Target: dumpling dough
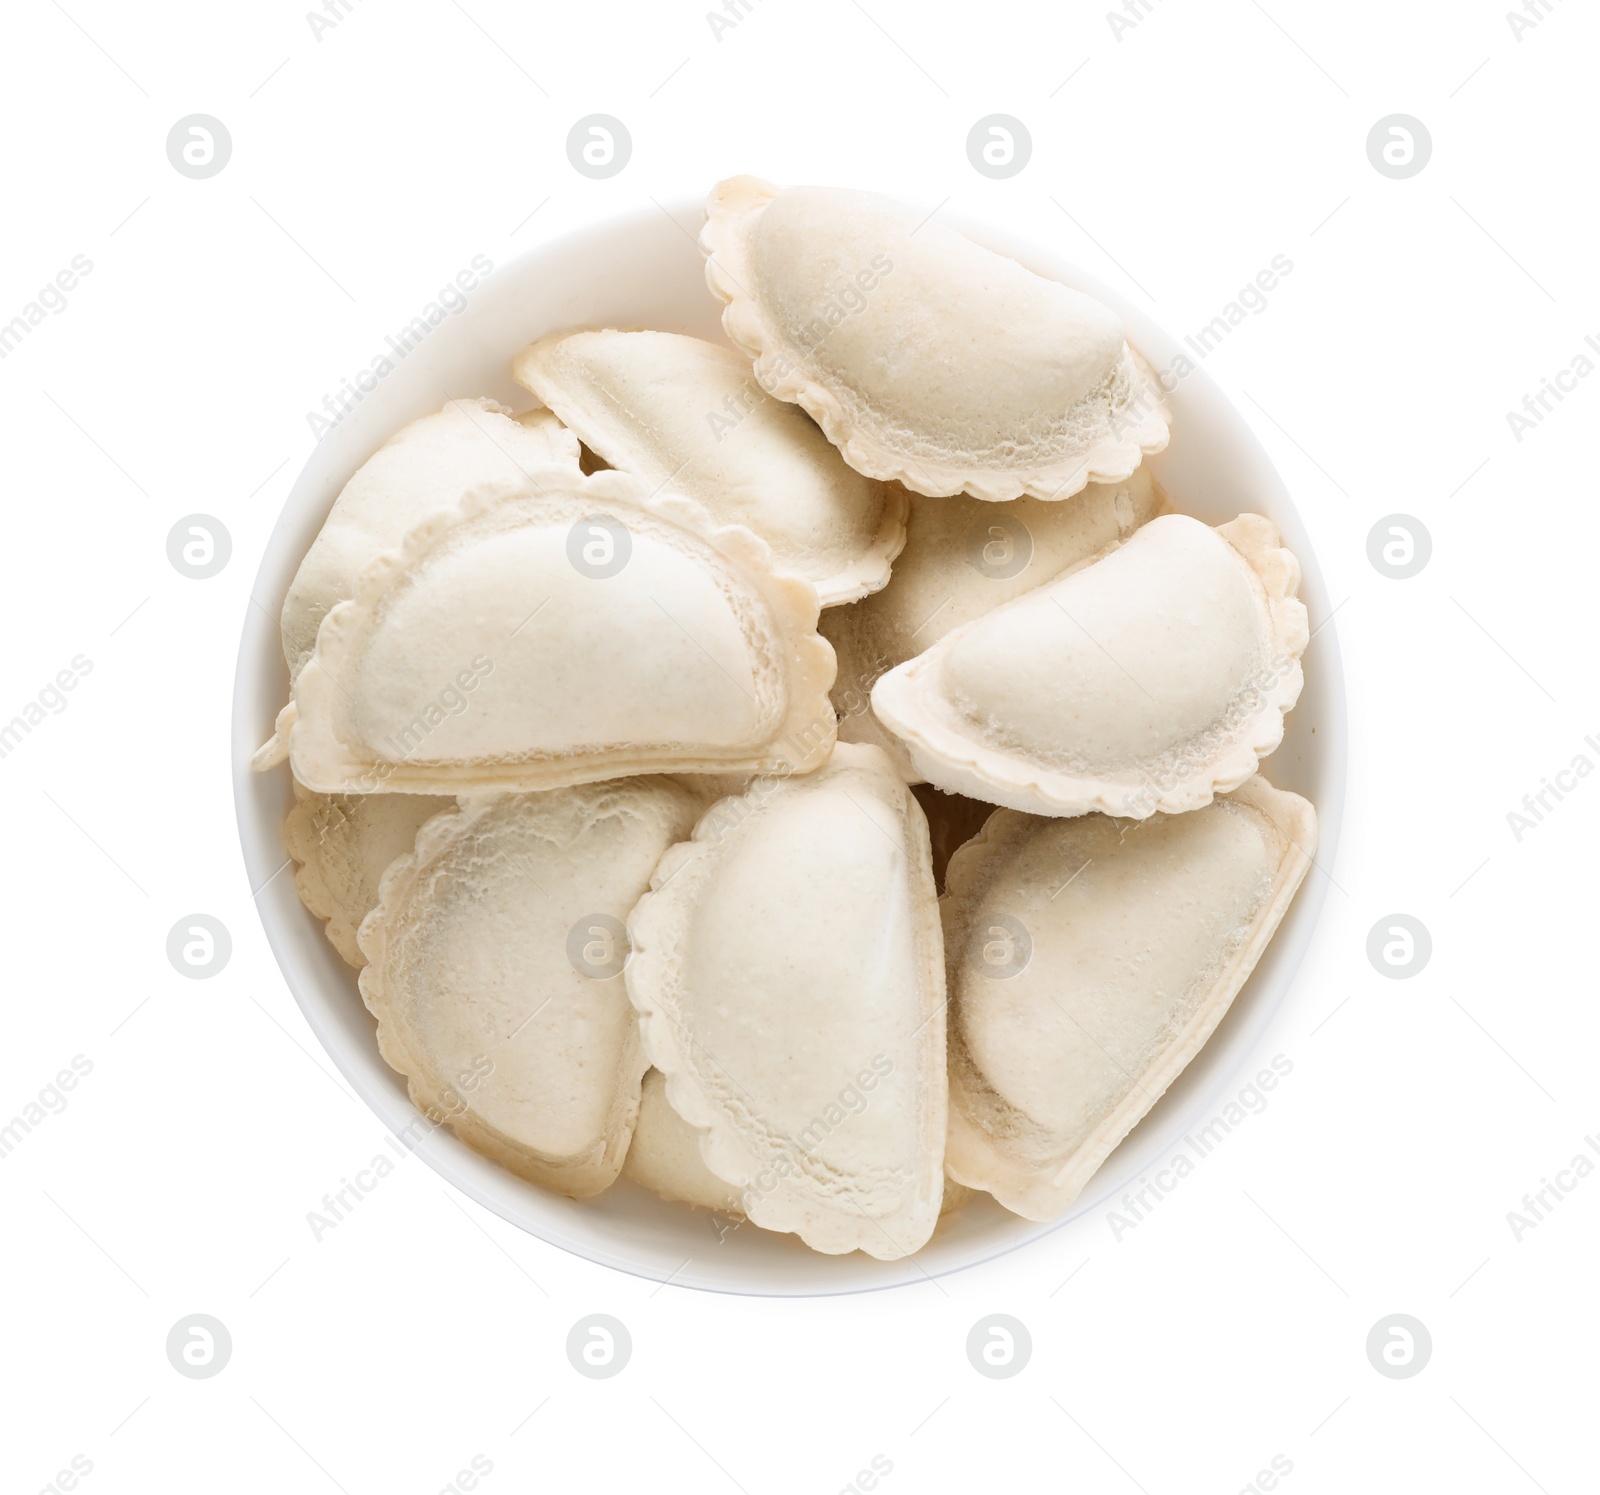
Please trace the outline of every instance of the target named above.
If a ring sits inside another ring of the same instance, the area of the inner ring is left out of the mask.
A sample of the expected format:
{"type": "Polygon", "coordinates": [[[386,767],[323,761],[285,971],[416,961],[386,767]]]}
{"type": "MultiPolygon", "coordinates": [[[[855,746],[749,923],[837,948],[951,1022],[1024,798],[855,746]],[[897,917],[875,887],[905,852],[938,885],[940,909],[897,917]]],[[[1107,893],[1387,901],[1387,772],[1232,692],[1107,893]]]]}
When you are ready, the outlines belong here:
{"type": "Polygon", "coordinates": [[[1072,820],[1041,819],[1002,809],[952,861],[943,912],[950,998],[950,1175],[1031,1220],[1049,1220],[1063,1213],[1111,1151],[1164,1092],[1210,1036],[1259,959],[1307,871],[1316,843],[1316,816],[1309,803],[1256,777],[1237,792],[1193,813],[1129,823],[1097,815],[1072,820]]]}
{"type": "Polygon", "coordinates": [[[767,1229],[792,1232],[821,1253],[862,1250],[883,1260],[906,1256],[926,1242],[940,1212],[945,1117],[943,967],[926,826],[921,810],[879,750],[842,744],[825,767],[805,777],[759,779],[741,798],[724,800],[705,813],[691,841],[668,852],[628,925],[635,953],[626,975],[650,1059],[664,1074],[671,1107],[702,1135],[701,1155],[712,1173],[739,1189],[747,1217],[767,1229]]]}
{"type": "Polygon", "coordinates": [[[797,407],[770,398],[756,385],[748,358],[732,349],[676,333],[607,330],[557,334],[529,346],[516,359],[513,374],[610,466],[635,473],[653,490],[665,485],[702,503],[718,524],[742,523],[771,544],[779,567],[803,576],[817,589],[823,607],[849,602],[883,586],[904,540],[908,496],[901,487],[872,481],[848,467],[815,424],[797,407]]]}
{"type": "MultiPolygon", "coordinates": [[[[642,1085],[640,1111],[623,1169],[623,1177],[650,1189],[666,1200],[686,1203],[737,1218],[744,1217],[740,1191],[710,1172],[700,1155],[700,1134],[679,1117],[666,1098],[665,1078],[659,1070],[650,1069],[642,1085]]],[[[971,1189],[945,1176],[940,1212],[941,1218],[960,1208],[971,1196],[971,1189]]]]}
{"type": "Polygon", "coordinates": [[[700,1134],[677,1115],[666,1098],[665,1078],[659,1070],[651,1069],[644,1078],[638,1119],[623,1169],[623,1176],[670,1200],[688,1203],[736,1217],[743,1213],[740,1191],[710,1172],[700,1155],[700,1134]]]}
{"type": "Polygon", "coordinates": [[[293,680],[312,651],[321,620],[334,605],[353,596],[360,571],[377,556],[395,549],[418,521],[455,504],[469,487],[488,481],[510,483],[529,472],[552,464],[578,466],[578,439],[547,410],[536,409],[517,419],[491,399],[450,400],[441,410],[411,422],[395,433],[357,470],[340,493],[291,584],[281,613],[284,652],[293,680]]]}
{"type": "Polygon", "coordinates": [[[330,612],[286,714],[295,777],[321,792],[535,790],[649,772],[708,773],[783,771],[824,761],[834,734],[831,648],[814,633],[818,604],[809,583],[772,572],[770,548],[742,527],[713,528],[698,505],[671,495],[650,496],[631,474],[543,469],[538,484],[508,492],[493,484],[470,491],[457,509],[426,521],[363,575],[356,597],[330,612]]]}
{"type": "Polygon", "coordinates": [[[981,831],[994,807],[964,796],[947,794],[927,784],[917,784],[912,791],[928,822],[932,860],[932,870],[937,891],[943,894],[948,866],[953,854],[981,831]]]}
{"type": "Polygon", "coordinates": [[[735,177],[713,189],[701,238],[709,286],[727,304],[722,323],[731,341],[754,357],[756,380],[771,395],[803,405],[856,470],[936,497],[966,491],[984,500],[1068,498],[1090,481],[1120,481],[1168,441],[1169,414],[1149,367],[1127,345],[1117,316],[1091,297],[1039,276],[902,204],[872,193],[820,187],[779,188],[751,177],[735,177]]]}
{"type": "Polygon", "coordinates": [[[575,1198],[606,1189],[620,1171],[635,1121],[646,1062],[622,975],[628,952],[623,923],[665,849],[689,833],[699,805],[687,790],[658,778],[640,778],[538,794],[481,797],[427,823],[413,851],[385,873],[379,905],[361,926],[360,945],[370,962],[359,978],[362,995],[379,1022],[378,1039],[385,1060],[408,1079],[413,1102],[427,1114],[447,1120],[466,1143],[524,1177],[575,1198]]]}
{"type": "Polygon", "coordinates": [[[920,774],[944,790],[1043,815],[1072,816],[1096,810],[1132,818],[1194,810],[1244,782],[1283,738],[1283,716],[1299,696],[1308,634],[1306,609],[1296,596],[1301,570],[1268,519],[1247,513],[1214,530],[1185,515],[1156,517],[1118,548],[950,633],[934,647],[882,677],[872,691],[872,710],[905,743],[920,774]]]}
{"type": "Polygon", "coordinates": [[[284,848],[298,865],[294,881],[302,903],[315,916],[326,921],[326,934],[345,962],[358,969],[367,963],[355,937],[362,919],[378,903],[381,875],[396,858],[411,853],[418,828],[431,817],[456,806],[451,797],[407,794],[319,795],[295,783],[295,802],[284,824],[284,848]]]}
{"type": "Polygon", "coordinates": [[[884,747],[911,783],[921,779],[903,745],[878,722],[867,701],[878,677],[929,648],[954,629],[1035,588],[1123,540],[1166,508],[1165,497],[1145,466],[1118,484],[1092,484],[1068,502],[1048,503],[1026,498],[993,505],[963,496],[912,501],[905,547],[896,560],[888,587],[853,606],[824,612],[818,627],[834,646],[839,666],[832,698],[840,714],[839,738],[884,747]]]}

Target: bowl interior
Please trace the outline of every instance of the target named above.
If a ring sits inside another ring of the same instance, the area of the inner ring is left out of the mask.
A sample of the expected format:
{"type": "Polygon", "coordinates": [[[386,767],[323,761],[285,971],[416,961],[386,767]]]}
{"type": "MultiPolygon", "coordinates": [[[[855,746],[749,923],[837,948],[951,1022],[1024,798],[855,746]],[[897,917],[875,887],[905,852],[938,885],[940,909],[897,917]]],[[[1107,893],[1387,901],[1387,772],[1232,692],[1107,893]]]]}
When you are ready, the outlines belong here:
{"type": "MultiPolygon", "coordinates": [[[[655,328],[721,341],[720,307],[707,289],[698,245],[699,204],[685,202],[614,221],[537,249],[495,272],[419,344],[393,365],[318,444],[290,494],[264,555],[244,624],[235,690],[232,743],[236,804],[246,865],[269,942],[297,1001],[320,1041],[353,1087],[393,1131],[415,1118],[403,1080],[383,1062],[354,978],[298,899],[284,860],[280,828],[293,798],[288,767],[254,775],[247,762],[287,696],[287,677],[275,620],[294,572],[341,487],[365,458],[398,427],[456,397],[488,395],[520,410],[534,402],[508,376],[512,354],[541,334],[569,327],[655,328]]],[[[814,1254],[796,1240],[663,1200],[626,1181],[582,1204],[545,1192],[478,1156],[443,1128],[411,1144],[432,1168],[484,1205],[534,1235],[588,1259],[646,1277],[704,1289],[788,1296],[870,1290],[956,1271],[1048,1236],[1073,1219],[1104,1210],[1141,1176],[1169,1160],[1187,1133],[1249,1079],[1242,1068],[1287,989],[1312,933],[1326,892],[1327,878],[1314,868],[1268,951],[1203,1052],[1109,1159],[1065,1218],[1043,1225],[1011,1216],[983,1194],[946,1220],[918,1255],[899,1263],[814,1254]]],[[[1321,865],[1332,865],[1344,795],[1346,729],[1342,669],[1322,577],[1300,518],[1280,479],[1240,416],[1202,369],[1195,369],[1173,391],[1174,441],[1151,465],[1177,509],[1216,524],[1249,509],[1272,517],[1301,563],[1314,640],[1306,662],[1306,686],[1282,744],[1263,769],[1272,782],[1310,798],[1321,816],[1321,865]]],[[[963,231],[1039,273],[1094,294],[1121,315],[1129,338],[1158,369],[1169,369],[1184,349],[1125,300],[1046,252],[963,222],[963,231]]]]}

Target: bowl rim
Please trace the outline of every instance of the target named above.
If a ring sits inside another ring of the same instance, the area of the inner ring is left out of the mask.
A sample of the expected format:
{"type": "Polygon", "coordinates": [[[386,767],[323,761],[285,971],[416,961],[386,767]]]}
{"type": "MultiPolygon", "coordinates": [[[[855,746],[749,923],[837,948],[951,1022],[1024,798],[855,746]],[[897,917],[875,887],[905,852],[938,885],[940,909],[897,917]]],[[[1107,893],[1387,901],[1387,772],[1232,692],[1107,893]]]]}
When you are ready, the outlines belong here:
{"type": "MultiPolygon", "coordinates": [[[[279,836],[266,832],[254,801],[268,776],[254,773],[248,759],[263,737],[255,696],[261,684],[262,646],[280,667],[278,575],[292,576],[303,549],[287,563],[287,521],[307,505],[309,490],[325,488],[331,463],[321,441],[313,446],[274,521],[245,604],[232,697],[230,742],[236,819],[251,898],[282,976],[322,1049],[381,1123],[448,1183],[516,1227],[578,1257],[648,1281],[747,1297],[840,1297],[924,1282],[983,1266],[1053,1235],[1096,1211],[1126,1185],[1103,1186],[1126,1139],[1114,1149],[1066,1214],[929,1268],[912,1256],[873,1268],[914,1267],[903,1275],[865,1280],[842,1264],[860,1261],[860,1252],[828,1260],[840,1264],[839,1283],[761,1284],[678,1277],[565,1231],[555,1214],[532,1222],[491,1180],[502,1171],[439,1128],[416,1135],[417,1112],[403,1090],[377,1083],[337,1030],[321,980],[299,955],[293,938],[262,902],[267,886],[288,867],[279,836]],[[265,586],[275,605],[259,600],[265,586]]],[[[1299,508],[1242,412],[1201,365],[1182,375],[1192,397],[1218,406],[1234,419],[1229,438],[1252,464],[1255,483],[1274,490],[1274,519],[1302,567],[1300,595],[1311,610],[1324,712],[1317,758],[1319,839],[1313,866],[1251,979],[1271,964],[1270,990],[1252,1000],[1229,1046],[1248,1057],[1285,1001],[1320,922],[1342,829],[1348,770],[1348,707],[1334,612],[1299,508]]],[[[1060,280],[1101,300],[1121,318],[1129,341],[1149,358],[1154,347],[1181,348],[1179,341],[1144,312],[1049,248],[954,214],[943,222],[1047,278],[1060,280]]],[[[479,284],[507,289],[547,260],[617,243],[667,214],[686,235],[682,220],[703,214],[703,198],[677,198],[651,208],[612,216],[533,245],[488,274],[479,284]]],[[[1162,1154],[1171,1150],[1245,1073],[1243,1056],[1213,1072],[1161,1126],[1162,1154]]],[[[371,443],[367,453],[410,418],[405,415],[371,443]]]]}

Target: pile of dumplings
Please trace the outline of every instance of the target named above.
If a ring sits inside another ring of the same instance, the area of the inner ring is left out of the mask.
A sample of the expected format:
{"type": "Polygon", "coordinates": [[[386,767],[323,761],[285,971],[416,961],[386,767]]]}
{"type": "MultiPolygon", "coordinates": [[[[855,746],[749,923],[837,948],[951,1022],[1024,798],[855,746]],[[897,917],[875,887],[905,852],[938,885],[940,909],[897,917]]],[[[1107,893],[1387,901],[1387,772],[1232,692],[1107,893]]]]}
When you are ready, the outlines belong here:
{"type": "Polygon", "coordinates": [[[523,1179],[579,1200],[631,1181],[832,1253],[909,1256],[976,1190],[1031,1221],[1056,1218],[1211,1035],[1271,938],[1311,863],[1315,811],[1258,774],[1300,692],[1308,626],[1296,562],[1267,518],[1245,513],[1215,529],[1171,509],[1142,459],[1167,445],[1171,417],[1157,381],[1108,308],[882,196],[733,178],[712,192],[700,241],[729,346],[653,330],[574,329],[534,341],[511,368],[539,405],[519,415],[487,399],[459,399],[399,430],[349,479],[282,605],[290,696],[255,766],[291,765],[296,797],[284,831],[301,898],[358,977],[384,1055],[423,1112],[523,1179]]]}

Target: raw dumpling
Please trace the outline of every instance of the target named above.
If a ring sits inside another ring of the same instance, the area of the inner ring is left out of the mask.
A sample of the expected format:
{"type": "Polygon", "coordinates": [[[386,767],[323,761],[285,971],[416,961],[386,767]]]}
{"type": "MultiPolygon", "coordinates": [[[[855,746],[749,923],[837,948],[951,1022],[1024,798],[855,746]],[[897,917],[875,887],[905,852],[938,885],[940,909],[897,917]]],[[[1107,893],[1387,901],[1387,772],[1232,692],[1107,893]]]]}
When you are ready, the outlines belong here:
{"type": "Polygon", "coordinates": [[[857,1249],[884,1260],[909,1255],[928,1239],[940,1210],[945,1119],[943,967],[925,820],[910,793],[878,749],[841,744],[825,767],[804,777],[758,779],[742,798],[724,800],[704,814],[691,841],[668,852],[629,924],[635,954],[626,974],[650,1059],[664,1074],[672,1108],[703,1135],[700,1153],[712,1173],[738,1188],[748,1218],[769,1230],[796,1232],[812,1248],[831,1254],[857,1249]]]}
{"type": "Polygon", "coordinates": [[[755,382],[749,360],[733,349],[675,333],[607,330],[551,335],[525,349],[514,364],[513,374],[610,466],[634,473],[653,490],[666,486],[701,503],[719,524],[743,524],[772,545],[778,566],[810,580],[825,607],[854,600],[883,586],[904,540],[907,495],[900,487],[872,481],[846,466],[819,428],[797,407],[769,398],[755,382]]]}
{"type": "Polygon", "coordinates": [[[279,730],[289,727],[295,777],[322,792],[535,790],[651,772],[708,773],[783,771],[825,760],[834,732],[831,648],[814,633],[818,604],[809,583],[773,572],[769,547],[741,527],[713,528],[698,505],[677,496],[648,494],[631,474],[543,469],[536,487],[473,489],[455,510],[426,521],[364,574],[355,598],[329,613],[279,730]]]}
{"type": "Polygon", "coordinates": [[[755,378],[768,394],[803,405],[856,470],[936,497],[965,491],[985,500],[1068,498],[1090,481],[1120,481],[1167,443],[1169,415],[1150,369],[1127,345],[1117,316],[1091,297],[1039,276],[918,212],[874,193],[817,187],[778,188],[754,178],[736,176],[713,189],[701,238],[709,286],[728,305],[722,322],[731,341],[755,358],[755,378]]]}
{"type": "Polygon", "coordinates": [[[638,1119],[623,1169],[623,1175],[669,1200],[684,1202],[729,1215],[743,1215],[740,1191],[711,1173],[700,1155],[700,1134],[676,1114],[666,1097],[665,1079],[659,1070],[651,1069],[644,1078],[638,1119]]]}
{"type": "Polygon", "coordinates": [[[949,1177],[947,1172],[944,1184],[943,1198],[941,1205],[941,1218],[950,1215],[962,1208],[970,1199],[973,1191],[966,1186],[949,1177]]]}
{"type": "Polygon", "coordinates": [[[1145,466],[1121,484],[1092,484],[1068,502],[1047,503],[1026,498],[995,505],[964,497],[913,500],[908,521],[906,546],[895,562],[889,586],[856,605],[823,613],[819,626],[836,650],[839,666],[832,698],[840,714],[840,738],[884,747],[912,783],[921,778],[904,747],[876,719],[867,700],[878,677],[929,648],[954,629],[1035,588],[1124,539],[1166,508],[1165,499],[1145,466]]]}
{"type": "MultiPolygon", "coordinates": [[[[679,1117],[666,1098],[665,1078],[659,1070],[650,1069],[642,1085],[640,1111],[623,1169],[623,1177],[646,1187],[666,1200],[686,1203],[738,1218],[744,1215],[740,1191],[710,1172],[700,1155],[700,1134],[679,1117]]],[[[972,1191],[946,1175],[940,1209],[941,1218],[960,1208],[971,1196],[972,1191]]]]}
{"type": "Polygon", "coordinates": [[[1192,810],[1244,782],[1282,739],[1284,714],[1298,698],[1308,634],[1306,608],[1297,598],[1300,568],[1269,520],[1247,513],[1214,530],[1185,515],[1157,517],[1112,551],[950,633],[934,647],[882,677],[872,691],[872,710],[905,743],[920,774],[944,790],[1043,815],[1071,816],[1097,810],[1131,818],[1192,810]]]}
{"type": "Polygon", "coordinates": [[[456,805],[451,797],[406,794],[318,795],[295,783],[295,802],[284,824],[285,850],[298,865],[294,880],[301,902],[315,916],[326,921],[326,934],[345,962],[358,969],[367,963],[356,940],[361,919],[378,903],[380,879],[392,861],[411,852],[418,829],[429,818],[456,805]]]}
{"type": "Polygon", "coordinates": [[[360,927],[360,946],[370,962],[359,978],[362,995],[379,1022],[378,1040],[386,1062],[408,1078],[412,1100],[430,1117],[447,1120],[464,1141],[523,1177],[576,1198],[599,1193],[618,1176],[634,1125],[646,1062],[621,972],[629,955],[624,922],[665,849],[689,833],[699,804],[686,790],[659,778],[641,778],[543,793],[476,798],[426,824],[413,851],[385,873],[379,905],[360,927]]]}
{"type": "Polygon", "coordinates": [[[1003,809],[953,858],[943,908],[950,1001],[950,1175],[1029,1219],[1048,1220],[1064,1212],[1105,1158],[1163,1093],[1210,1036],[1264,951],[1309,867],[1317,832],[1315,812],[1307,802],[1256,777],[1240,790],[1192,813],[1131,822],[1095,815],[1077,819],[1042,819],[1003,809]]]}
{"type": "Polygon", "coordinates": [[[354,596],[359,573],[374,557],[397,548],[410,528],[439,510],[453,507],[468,488],[487,481],[512,482],[525,474],[553,464],[577,467],[579,442],[548,410],[534,410],[517,419],[491,399],[450,400],[441,410],[404,425],[361,466],[341,491],[289,588],[281,616],[284,651],[293,680],[312,651],[322,619],[335,604],[354,596]]]}
{"type": "Polygon", "coordinates": [[[912,791],[928,822],[933,873],[936,890],[943,894],[949,862],[956,851],[979,833],[994,807],[961,795],[947,794],[927,784],[917,784],[912,791]]]}

